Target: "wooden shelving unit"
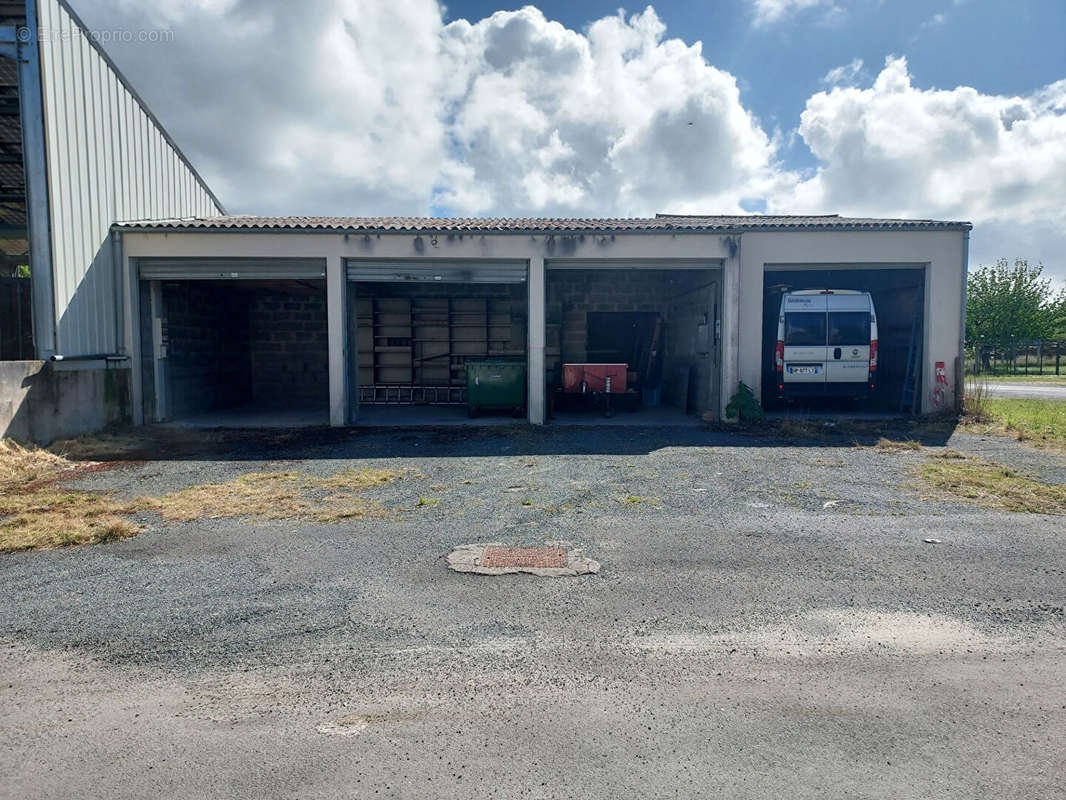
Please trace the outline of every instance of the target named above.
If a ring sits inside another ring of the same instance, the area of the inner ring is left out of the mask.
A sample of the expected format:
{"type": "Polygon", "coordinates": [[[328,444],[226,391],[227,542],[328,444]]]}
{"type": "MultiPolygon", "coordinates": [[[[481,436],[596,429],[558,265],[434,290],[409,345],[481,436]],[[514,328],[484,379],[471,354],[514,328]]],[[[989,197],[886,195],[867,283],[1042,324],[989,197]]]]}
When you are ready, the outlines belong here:
{"type": "Polygon", "coordinates": [[[360,402],[370,404],[465,403],[465,364],[468,357],[503,356],[526,357],[526,319],[523,304],[507,298],[426,297],[420,298],[358,297],[356,301],[358,370],[360,402]]]}

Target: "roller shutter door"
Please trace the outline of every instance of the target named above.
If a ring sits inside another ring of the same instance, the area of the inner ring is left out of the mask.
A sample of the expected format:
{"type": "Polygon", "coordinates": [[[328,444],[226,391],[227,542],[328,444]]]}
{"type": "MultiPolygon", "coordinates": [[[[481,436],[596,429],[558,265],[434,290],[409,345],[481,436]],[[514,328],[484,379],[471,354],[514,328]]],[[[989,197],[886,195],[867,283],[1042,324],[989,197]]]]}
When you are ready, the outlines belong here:
{"type": "Polygon", "coordinates": [[[167,259],[150,258],[138,260],[139,273],[141,280],[313,280],[325,279],[325,261],[321,259],[253,259],[225,258],[217,259],[181,258],[167,259]]]}
{"type": "Polygon", "coordinates": [[[347,265],[347,275],[349,281],[403,283],[413,282],[436,283],[483,284],[502,284],[525,283],[527,274],[527,266],[525,261],[486,261],[427,259],[414,261],[394,260],[371,261],[365,260],[348,260],[347,265]]]}

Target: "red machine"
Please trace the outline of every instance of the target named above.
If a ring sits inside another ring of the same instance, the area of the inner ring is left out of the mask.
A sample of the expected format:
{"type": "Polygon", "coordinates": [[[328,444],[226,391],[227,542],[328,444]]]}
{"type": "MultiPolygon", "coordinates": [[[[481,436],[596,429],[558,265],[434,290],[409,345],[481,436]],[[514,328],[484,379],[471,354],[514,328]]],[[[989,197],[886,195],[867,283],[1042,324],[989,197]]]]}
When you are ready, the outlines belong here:
{"type": "Polygon", "coordinates": [[[558,401],[568,406],[575,405],[602,409],[605,415],[609,417],[613,415],[615,406],[619,405],[635,411],[638,394],[633,390],[628,390],[628,365],[623,363],[571,363],[562,365],[562,385],[558,391],[558,401]]]}
{"type": "Polygon", "coordinates": [[[624,394],[627,390],[627,364],[589,364],[563,364],[563,393],[570,394],[604,393],[615,394],[624,394]]]}

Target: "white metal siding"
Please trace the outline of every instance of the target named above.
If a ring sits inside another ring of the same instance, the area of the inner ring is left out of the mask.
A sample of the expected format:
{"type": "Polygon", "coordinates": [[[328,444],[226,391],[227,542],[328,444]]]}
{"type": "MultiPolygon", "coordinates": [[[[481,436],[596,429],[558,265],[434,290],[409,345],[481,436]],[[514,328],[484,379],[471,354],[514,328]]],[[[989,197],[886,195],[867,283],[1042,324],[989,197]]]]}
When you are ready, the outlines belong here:
{"type": "Polygon", "coordinates": [[[223,210],[135,96],[85,34],[62,0],[39,0],[41,78],[47,160],[57,337],[56,351],[68,356],[116,352],[120,346],[117,268],[109,234],[113,221],[219,215],[223,210]]]}

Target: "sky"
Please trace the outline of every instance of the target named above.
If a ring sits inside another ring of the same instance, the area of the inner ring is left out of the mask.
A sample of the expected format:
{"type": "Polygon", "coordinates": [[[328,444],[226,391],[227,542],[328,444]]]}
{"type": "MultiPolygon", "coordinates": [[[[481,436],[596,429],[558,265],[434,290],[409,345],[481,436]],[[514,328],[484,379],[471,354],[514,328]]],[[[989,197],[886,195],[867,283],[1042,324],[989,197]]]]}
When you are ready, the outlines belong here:
{"type": "Polygon", "coordinates": [[[639,216],[660,213],[828,213],[973,221],[971,267],[1005,258],[1041,262],[1056,281],[1066,282],[1066,4],[1057,0],[675,0],[619,8],[617,2],[545,0],[536,5],[504,6],[482,0],[440,4],[432,0],[70,0],[91,30],[134,33],[110,37],[105,47],[231,213],[292,215],[639,216]]]}

